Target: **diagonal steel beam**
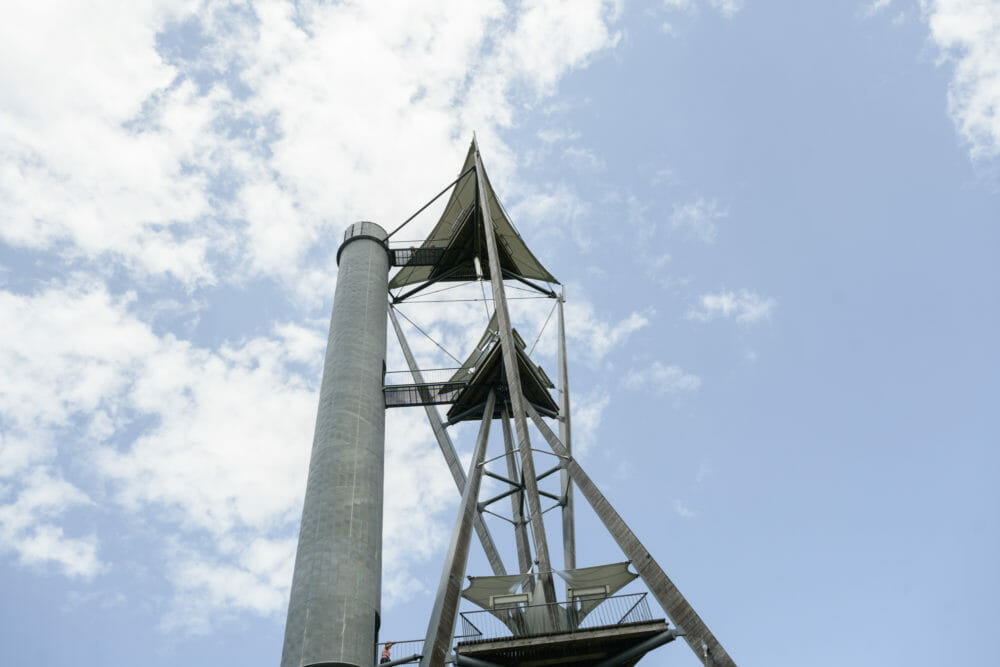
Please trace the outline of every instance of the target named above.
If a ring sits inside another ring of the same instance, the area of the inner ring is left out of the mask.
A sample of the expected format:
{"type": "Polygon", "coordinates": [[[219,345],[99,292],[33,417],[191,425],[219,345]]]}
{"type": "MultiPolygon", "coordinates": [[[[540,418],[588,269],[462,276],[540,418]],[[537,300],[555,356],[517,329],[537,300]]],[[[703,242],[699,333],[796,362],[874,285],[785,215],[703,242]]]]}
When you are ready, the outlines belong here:
{"type": "Polygon", "coordinates": [[[437,596],[429,621],[420,667],[442,667],[451,648],[460,599],[460,594],[466,569],[473,523],[473,517],[477,516],[475,506],[482,478],[483,464],[494,407],[495,390],[490,389],[479,432],[459,510],[453,529],[451,541],[439,584],[437,596]]]}
{"type": "MultiPolygon", "coordinates": [[[[477,144],[474,138],[477,185],[476,197],[481,209],[490,270],[490,277],[497,317],[502,356],[519,449],[521,469],[525,479],[525,489],[534,546],[545,604],[557,602],[552,574],[552,570],[534,467],[525,409],[527,402],[523,395],[503,280],[495,230],[486,187],[485,174],[477,144]]],[[[554,627],[559,627],[559,619],[552,605],[554,627]]]]}
{"type": "MultiPolygon", "coordinates": [[[[460,494],[464,492],[466,484],[466,476],[460,465],[455,448],[443,424],[436,408],[426,404],[425,409],[428,420],[460,494]]],[[[477,513],[473,519],[474,527],[494,574],[501,575],[507,573],[492,536],[481,515],[477,513]]],[[[420,385],[424,382],[422,374],[418,367],[392,307],[389,307],[388,313],[414,381],[420,385]]]]}
{"type": "Polygon", "coordinates": [[[447,186],[433,198],[424,205],[386,236],[386,241],[398,232],[406,225],[443,195],[460,181],[474,170],[474,166],[466,170],[457,178],[447,186]]]}
{"type": "Polygon", "coordinates": [[[504,269],[503,274],[505,278],[514,279],[549,297],[557,298],[557,296],[553,290],[541,286],[510,270],[504,269]]]}
{"type": "Polygon", "coordinates": [[[455,267],[444,272],[438,276],[430,279],[400,296],[393,296],[393,303],[401,303],[406,299],[428,288],[434,284],[458,273],[461,269],[461,267],[455,267]]]}
{"type": "Polygon", "coordinates": [[[688,602],[597,487],[535,410],[529,404],[527,413],[556,455],[565,458],[568,472],[579,489],[596,513],[673,623],[685,634],[685,639],[697,656],[707,665],[714,667],[736,667],[735,663],[688,602]]]}

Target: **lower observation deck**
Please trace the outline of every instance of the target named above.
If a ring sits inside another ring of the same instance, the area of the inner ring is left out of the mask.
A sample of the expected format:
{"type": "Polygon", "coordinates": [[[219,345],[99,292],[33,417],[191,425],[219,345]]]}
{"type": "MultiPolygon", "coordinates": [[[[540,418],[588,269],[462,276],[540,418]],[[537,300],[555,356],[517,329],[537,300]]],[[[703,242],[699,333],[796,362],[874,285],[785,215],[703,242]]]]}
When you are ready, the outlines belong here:
{"type": "MultiPolygon", "coordinates": [[[[461,624],[454,648],[454,664],[458,667],[524,667],[569,666],[592,667],[611,665],[629,667],[635,664],[648,652],[680,635],[676,630],[670,630],[665,620],[651,618],[645,593],[608,597],[576,598],[572,601],[548,605],[509,606],[497,609],[461,613],[461,624]]],[[[420,661],[423,650],[423,640],[393,641],[390,655],[391,665],[413,664],[420,661]]],[[[375,646],[375,655],[381,655],[385,644],[375,646]]]]}
{"type": "Polygon", "coordinates": [[[675,638],[664,619],[652,619],[646,599],[646,593],[588,601],[519,607],[462,613],[462,631],[454,650],[457,665],[498,665],[504,667],[543,667],[551,665],[568,665],[592,667],[608,662],[628,667],[635,664],[650,650],[675,638]],[[583,614],[586,607],[586,616],[578,625],[574,622],[576,617],[583,614]]]}
{"type": "MultiPolygon", "coordinates": [[[[535,636],[460,643],[455,647],[455,654],[506,667],[541,667],[553,665],[572,665],[582,667],[594,667],[666,632],[669,628],[664,620],[633,624],[535,636]]],[[[636,664],[646,652],[642,652],[615,664],[629,667],[636,664]]]]}

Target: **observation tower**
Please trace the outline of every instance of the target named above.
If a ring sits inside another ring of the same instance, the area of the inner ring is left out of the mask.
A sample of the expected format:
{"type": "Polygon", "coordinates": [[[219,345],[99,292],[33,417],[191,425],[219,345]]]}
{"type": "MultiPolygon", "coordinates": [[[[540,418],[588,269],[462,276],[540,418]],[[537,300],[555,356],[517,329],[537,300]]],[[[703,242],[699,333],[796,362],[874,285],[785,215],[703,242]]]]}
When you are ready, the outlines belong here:
{"type": "Polygon", "coordinates": [[[511,222],[486,174],[475,138],[455,181],[390,234],[371,221],[349,226],[337,255],[339,268],[282,655],[281,667],[367,667],[377,664],[385,644],[379,642],[385,409],[422,408],[461,498],[424,638],[393,642],[389,665],[512,667],[559,665],[606,667],[635,664],[648,652],[682,637],[696,655],[692,664],[727,667],[736,665],[700,617],[573,456],[564,316],[565,289],[532,253],[511,222]],[[427,294],[463,284],[480,290],[485,308],[478,341],[443,377],[426,377],[443,369],[420,369],[400,321],[407,306],[431,307],[427,294]],[[531,358],[532,351],[512,324],[509,290],[551,300],[558,332],[557,383],[531,358]],[[590,563],[585,550],[578,554],[574,516],[579,495],[622,551],[620,562],[590,563]],[[436,225],[420,245],[397,247],[392,236],[449,191],[450,196],[436,225]],[[386,383],[386,338],[391,324],[413,383],[386,383]],[[462,468],[453,440],[454,426],[471,421],[476,432],[470,468],[462,468]],[[490,571],[467,573],[473,540],[480,546],[490,571]],[[547,512],[559,510],[562,520],[545,522],[547,512]],[[644,584],[646,591],[621,593],[644,584]]]}

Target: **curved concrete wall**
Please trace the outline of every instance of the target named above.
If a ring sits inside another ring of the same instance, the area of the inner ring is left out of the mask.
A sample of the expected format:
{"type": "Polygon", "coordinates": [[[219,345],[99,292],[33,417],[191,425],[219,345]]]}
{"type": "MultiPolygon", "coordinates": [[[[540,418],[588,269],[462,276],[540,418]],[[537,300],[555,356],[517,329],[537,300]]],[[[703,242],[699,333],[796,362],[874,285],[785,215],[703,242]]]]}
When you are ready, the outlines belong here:
{"type": "Polygon", "coordinates": [[[388,255],[384,242],[387,233],[375,223],[363,222],[349,226],[338,254],[339,268],[289,606],[281,667],[367,667],[373,664],[380,606],[381,580],[384,424],[383,375],[386,347],[388,255]]]}

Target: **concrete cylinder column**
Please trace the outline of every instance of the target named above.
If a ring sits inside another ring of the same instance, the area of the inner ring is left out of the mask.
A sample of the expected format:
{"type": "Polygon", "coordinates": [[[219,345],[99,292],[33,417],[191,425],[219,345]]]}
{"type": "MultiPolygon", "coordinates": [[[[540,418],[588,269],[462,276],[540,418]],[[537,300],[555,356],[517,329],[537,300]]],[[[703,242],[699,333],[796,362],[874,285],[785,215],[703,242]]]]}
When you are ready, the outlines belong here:
{"type": "Polygon", "coordinates": [[[382,390],[386,342],[387,287],[389,263],[385,231],[376,223],[360,222],[348,227],[338,254],[339,273],[336,288],[286,626],[281,667],[367,667],[373,663],[380,614],[385,410],[382,390]]]}

